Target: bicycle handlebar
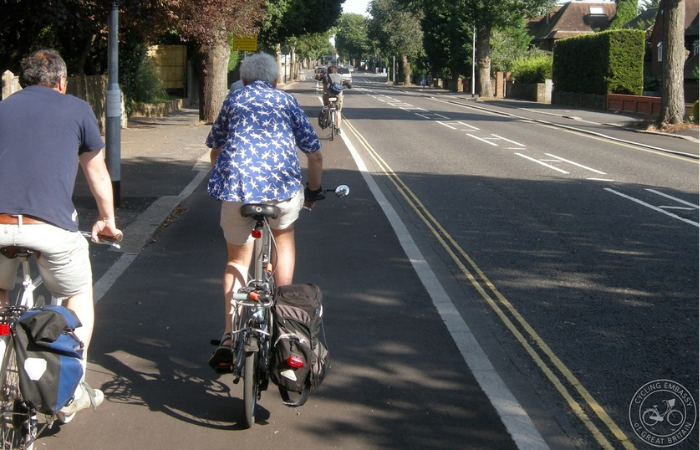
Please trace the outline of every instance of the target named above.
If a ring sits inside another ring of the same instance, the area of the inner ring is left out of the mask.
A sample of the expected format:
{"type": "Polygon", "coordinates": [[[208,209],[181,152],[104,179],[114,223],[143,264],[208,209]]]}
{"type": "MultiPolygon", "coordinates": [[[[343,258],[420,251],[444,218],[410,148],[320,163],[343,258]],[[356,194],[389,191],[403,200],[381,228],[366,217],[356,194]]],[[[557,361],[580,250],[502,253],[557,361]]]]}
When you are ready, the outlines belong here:
{"type": "Polygon", "coordinates": [[[92,241],[92,236],[91,232],[85,231],[81,231],[81,233],[84,237],[88,238],[93,242],[98,244],[109,245],[114,247],[118,249],[120,248],[120,243],[123,239],[123,234],[121,233],[115,236],[111,236],[100,234],[98,234],[98,241],[92,241]]]}

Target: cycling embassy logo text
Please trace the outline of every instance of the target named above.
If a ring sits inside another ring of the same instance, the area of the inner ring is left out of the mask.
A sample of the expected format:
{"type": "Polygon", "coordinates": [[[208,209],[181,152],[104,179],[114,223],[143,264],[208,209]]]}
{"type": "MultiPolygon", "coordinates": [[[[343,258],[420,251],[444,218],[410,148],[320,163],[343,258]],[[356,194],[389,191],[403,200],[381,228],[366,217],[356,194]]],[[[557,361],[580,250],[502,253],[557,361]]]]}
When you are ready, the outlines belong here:
{"type": "Polygon", "coordinates": [[[646,384],[636,392],[630,404],[629,411],[629,420],[637,436],[648,444],[657,447],[671,447],[683,441],[694,428],[697,417],[697,410],[695,400],[686,388],[672,380],[656,380],[646,384]]]}

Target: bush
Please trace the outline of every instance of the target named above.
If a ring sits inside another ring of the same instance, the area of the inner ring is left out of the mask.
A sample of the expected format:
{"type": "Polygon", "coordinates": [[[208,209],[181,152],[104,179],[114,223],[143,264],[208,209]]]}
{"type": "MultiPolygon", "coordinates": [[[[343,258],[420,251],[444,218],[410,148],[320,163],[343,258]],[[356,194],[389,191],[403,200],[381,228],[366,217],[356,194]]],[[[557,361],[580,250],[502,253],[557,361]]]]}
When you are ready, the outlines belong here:
{"type": "Polygon", "coordinates": [[[694,123],[699,123],[699,102],[700,101],[696,100],[693,105],[692,110],[692,118],[691,118],[694,123]]]}
{"type": "Polygon", "coordinates": [[[154,60],[150,58],[144,58],[141,63],[137,71],[133,88],[133,101],[140,103],[154,103],[161,102],[167,99],[167,94],[154,60]]]}
{"type": "Polygon", "coordinates": [[[513,76],[516,82],[525,84],[544,83],[545,79],[551,79],[552,75],[552,56],[544,55],[524,58],[517,60],[513,63],[513,76]]]}

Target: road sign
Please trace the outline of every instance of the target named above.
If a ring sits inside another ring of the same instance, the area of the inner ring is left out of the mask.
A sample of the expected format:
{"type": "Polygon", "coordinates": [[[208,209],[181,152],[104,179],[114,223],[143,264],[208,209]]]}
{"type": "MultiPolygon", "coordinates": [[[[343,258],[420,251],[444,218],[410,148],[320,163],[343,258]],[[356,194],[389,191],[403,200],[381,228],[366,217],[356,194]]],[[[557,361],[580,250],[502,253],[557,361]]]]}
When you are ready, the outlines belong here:
{"type": "Polygon", "coordinates": [[[242,36],[238,37],[234,37],[234,41],[233,46],[234,50],[239,51],[257,51],[257,36],[250,37],[246,36],[242,36]]]}

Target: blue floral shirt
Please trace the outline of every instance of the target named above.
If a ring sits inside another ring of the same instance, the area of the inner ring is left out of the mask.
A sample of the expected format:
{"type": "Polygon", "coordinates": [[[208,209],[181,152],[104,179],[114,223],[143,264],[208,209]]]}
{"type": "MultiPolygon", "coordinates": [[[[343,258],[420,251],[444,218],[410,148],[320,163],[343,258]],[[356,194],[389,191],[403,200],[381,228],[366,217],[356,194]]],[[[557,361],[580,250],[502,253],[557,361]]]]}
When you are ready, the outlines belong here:
{"type": "Polygon", "coordinates": [[[297,146],[303,153],[312,153],[320,149],[321,144],[312,126],[297,100],[293,96],[262,81],[256,81],[251,84],[228,94],[206,140],[208,148],[221,148],[208,183],[207,192],[218,200],[249,203],[256,203],[287,200],[293,196],[301,186],[301,169],[297,154],[297,146]]]}

